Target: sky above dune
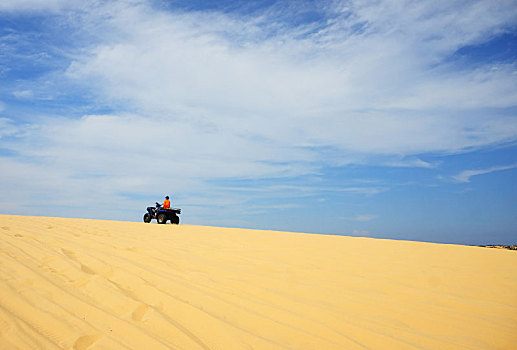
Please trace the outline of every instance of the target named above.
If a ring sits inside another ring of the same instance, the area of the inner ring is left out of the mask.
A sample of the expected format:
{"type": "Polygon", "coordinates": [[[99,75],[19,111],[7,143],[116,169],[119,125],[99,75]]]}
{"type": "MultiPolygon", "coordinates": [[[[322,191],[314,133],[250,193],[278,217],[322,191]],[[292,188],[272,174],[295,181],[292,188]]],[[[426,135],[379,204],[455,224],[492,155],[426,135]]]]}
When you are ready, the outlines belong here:
{"type": "Polygon", "coordinates": [[[173,205],[183,208],[183,223],[472,244],[517,243],[517,1],[167,1],[163,0],[83,1],[3,0],[0,7],[0,212],[10,214],[77,217],[140,221],[146,207],[170,194],[173,205]]]}

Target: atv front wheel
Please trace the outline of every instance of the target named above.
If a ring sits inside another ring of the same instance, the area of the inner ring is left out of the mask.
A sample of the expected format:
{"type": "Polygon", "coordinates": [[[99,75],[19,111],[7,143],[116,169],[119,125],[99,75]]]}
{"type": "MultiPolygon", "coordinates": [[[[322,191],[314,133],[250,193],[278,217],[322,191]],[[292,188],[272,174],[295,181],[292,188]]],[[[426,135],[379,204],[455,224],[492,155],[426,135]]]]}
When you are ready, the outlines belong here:
{"type": "Polygon", "coordinates": [[[146,213],[145,215],[144,213],[143,220],[146,224],[147,223],[151,222],[151,218],[152,219],[149,213],[146,213]]]}
{"type": "Polygon", "coordinates": [[[157,216],[157,220],[158,224],[166,224],[167,220],[167,215],[162,213],[157,216]]]}

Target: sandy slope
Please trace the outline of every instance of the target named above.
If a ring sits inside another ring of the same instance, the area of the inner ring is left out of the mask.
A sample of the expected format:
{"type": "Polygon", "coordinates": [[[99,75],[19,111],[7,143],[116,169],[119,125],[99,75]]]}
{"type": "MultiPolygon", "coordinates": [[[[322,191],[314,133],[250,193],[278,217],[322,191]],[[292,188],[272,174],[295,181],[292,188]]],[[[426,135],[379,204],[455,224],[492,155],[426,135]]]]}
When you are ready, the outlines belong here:
{"type": "Polygon", "coordinates": [[[0,216],[0,349],[7,349],[215,349],[395,349],[416,348],[439,349],[515,349],[517,340],[517,252],[484,248],[358,238],[219,228],[70,219],[10,216],[0,216]]]}

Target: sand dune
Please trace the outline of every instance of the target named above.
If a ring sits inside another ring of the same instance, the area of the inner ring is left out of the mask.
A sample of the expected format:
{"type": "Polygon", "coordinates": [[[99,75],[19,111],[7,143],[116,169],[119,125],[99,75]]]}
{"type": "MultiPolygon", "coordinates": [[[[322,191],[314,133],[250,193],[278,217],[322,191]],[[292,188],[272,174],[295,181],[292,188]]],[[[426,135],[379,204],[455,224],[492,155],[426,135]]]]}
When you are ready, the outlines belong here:
{"type": "Polygon", "coordinates": [[[0,215],[0,349],[297,349],[515,349],[517,340],[517,252],[476,247],[252,230],[71,219],[12,216],[0,215]]]}

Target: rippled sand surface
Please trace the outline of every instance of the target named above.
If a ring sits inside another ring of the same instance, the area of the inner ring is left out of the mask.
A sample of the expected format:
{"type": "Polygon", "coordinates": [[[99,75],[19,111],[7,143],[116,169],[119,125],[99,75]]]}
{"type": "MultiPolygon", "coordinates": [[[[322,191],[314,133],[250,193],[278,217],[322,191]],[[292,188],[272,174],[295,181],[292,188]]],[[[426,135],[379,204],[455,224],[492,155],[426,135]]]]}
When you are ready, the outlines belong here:
{"type": "Polygon", "coordinates": [[[180,225],[181,226],[93,220],[12,216],[0,215],[0,349],[337,349],[515,349],[517,342],[517,252],[474,247],[348,237],[180,225]]]}

